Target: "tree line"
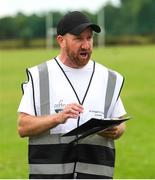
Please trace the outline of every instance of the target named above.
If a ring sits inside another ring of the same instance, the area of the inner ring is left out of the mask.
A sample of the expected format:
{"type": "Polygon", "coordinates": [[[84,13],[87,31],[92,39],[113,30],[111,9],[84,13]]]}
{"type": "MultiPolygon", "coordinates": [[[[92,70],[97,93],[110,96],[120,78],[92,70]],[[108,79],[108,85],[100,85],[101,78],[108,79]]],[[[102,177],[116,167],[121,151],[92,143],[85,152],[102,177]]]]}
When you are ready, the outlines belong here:
{"type": "MultiPolygon", "coordinates": [[[[108,4],[104,7],[99,10],[104,12],[104,21],[105,27],[106,37],[111,43],[116,41],[113,39],[119,39],[119,41],[121,37],[130,37],[130,38],[138,36],[147,37],[151,38],[152,41],[155,42],[155,0],[121,0],[121,7],[116,7],[111,4],[108,4]]],[[[46,38],[46,14],[39,15],[35,14],[28,16],[22,13],[18,13],[15,17],[4,17],[0,19],[0,40],[13,39],[26,39],[24,40],[39,38],[46,38]]],[[[55,28],[57,24],[62,15],[64,15],[59,12],[52,12],[53,16],[53,25],[55,28]]],[[[94,22],[97,22],[97,14],[91,14],[90,12],[86,12],[94,22]]]]}
{"type": "Polygon", "coordinates": [[[121,7],[113,7],[109,5],[108,4],[105,8],[105,16],[106,32],[109,34],[119,35],[120,34],[138,34],[142,35],[155,34],[155,1],[153,0],[121,0],[121,7]]]}

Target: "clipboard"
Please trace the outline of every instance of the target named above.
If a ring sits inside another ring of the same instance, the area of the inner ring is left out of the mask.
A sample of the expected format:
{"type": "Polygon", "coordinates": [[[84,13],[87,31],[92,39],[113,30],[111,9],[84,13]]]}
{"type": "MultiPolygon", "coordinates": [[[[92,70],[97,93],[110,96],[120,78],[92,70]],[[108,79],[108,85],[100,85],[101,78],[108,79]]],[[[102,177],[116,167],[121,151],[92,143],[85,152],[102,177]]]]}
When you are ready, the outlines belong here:
{"type": "Polygon", "coordinates": [[[97,119],[93,118],[89,120],[83,124],[76,128],[72,130],[67,133],[63,134],[62,137],[70,136],[74,136],[75,134],[76,138],[76,139],[70,142],[71,143],[75,142],[88,136],[97,132],[106,130],[107,129],[114,126],[121,124],[121,123],[126,121],[132,118],[129,115],[128,117],[120,118],[122,119],[118,118],[111,118],[97,119]]]}

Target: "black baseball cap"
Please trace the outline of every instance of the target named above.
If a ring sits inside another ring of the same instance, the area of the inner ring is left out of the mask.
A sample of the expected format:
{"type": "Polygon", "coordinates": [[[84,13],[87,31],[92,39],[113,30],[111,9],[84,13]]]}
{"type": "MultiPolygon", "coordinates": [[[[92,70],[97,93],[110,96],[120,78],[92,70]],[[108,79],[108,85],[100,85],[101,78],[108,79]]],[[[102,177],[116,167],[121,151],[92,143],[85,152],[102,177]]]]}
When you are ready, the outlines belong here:
{"type": "Polygon", "coordinates": [[[66,35],[64,34],[69,33],[74,35],[78,35],[82,32],[88,27],[91,27],[93,31],[97,32],[95,33],[100,33],[101,29],[100,27],[92,22],[91,21],[88,16],[78,11],[73,11],[68,13],[67,13],[59,22],[57,26],[57,35],[66,35]]]}

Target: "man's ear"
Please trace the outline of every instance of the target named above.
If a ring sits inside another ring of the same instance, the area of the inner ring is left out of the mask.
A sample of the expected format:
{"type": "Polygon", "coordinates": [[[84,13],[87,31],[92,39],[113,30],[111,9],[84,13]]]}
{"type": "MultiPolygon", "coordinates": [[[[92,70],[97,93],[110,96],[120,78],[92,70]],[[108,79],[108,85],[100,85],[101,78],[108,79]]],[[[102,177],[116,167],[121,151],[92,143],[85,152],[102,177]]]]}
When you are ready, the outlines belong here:
{"type": "Polygon", "coordinates": [[[57,38],[56,38],[58,43],[61,48],[64,48],[65,42],[65,40],[63,36],[59,35],[58,34],[57,38]]]}

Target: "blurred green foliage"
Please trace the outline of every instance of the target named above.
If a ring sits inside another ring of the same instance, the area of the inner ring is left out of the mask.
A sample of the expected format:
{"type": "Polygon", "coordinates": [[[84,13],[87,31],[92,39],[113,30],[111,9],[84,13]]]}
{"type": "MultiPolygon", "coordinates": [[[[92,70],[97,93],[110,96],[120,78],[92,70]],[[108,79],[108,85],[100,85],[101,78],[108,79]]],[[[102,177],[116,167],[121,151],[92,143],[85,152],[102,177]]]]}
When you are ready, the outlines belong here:
{"type": "MultiPolygon", "coordinates": [[[[155,0],[121,0],[121,6],[119,7],[112,6],[110,3],[100,9],[99,11],[104,11],[104,16],[103,20],[105,25],[106,38],[105,40],[106,44],[109,44],[113,45],[118,44],[138,44],[155,43],[155,18],[154,14],[155,10],[155,0]],[[124,36],[126,38],[124,41],[124,36]]],[[[12,17],[4,17],[0,19],[0,43],[6,43],[2,40],[14,39],[23,41],[23,47],[32,47],[30,42],[32,39],[36,39],[41,38],[45,39],[46,35],[46,14],[38,15],[34,14],[27,16],[19,12],[16,16],[12,17]]],[[[53,27],[56,27],[58,22],[63,15],[62,13],[58,12],[48,12],[51,13],[53,17],[53,27]]],[[[98,12],[95,14],[88,12],[84,12],[95,22],[97,22],[97,16],[98,12]]],[[[2,49],[4,47],[1,45],[2,49]]]]}

